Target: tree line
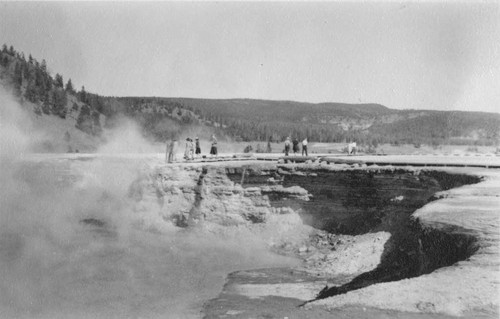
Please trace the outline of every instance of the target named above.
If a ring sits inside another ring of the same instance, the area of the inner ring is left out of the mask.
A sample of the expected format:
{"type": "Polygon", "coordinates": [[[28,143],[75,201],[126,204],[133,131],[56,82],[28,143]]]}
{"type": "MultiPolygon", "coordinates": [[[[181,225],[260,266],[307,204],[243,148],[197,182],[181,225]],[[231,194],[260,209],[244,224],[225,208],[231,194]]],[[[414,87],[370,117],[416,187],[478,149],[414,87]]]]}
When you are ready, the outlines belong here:
{"type": "Polygon", "coordinates": [[[58,73],[53,77],[48,70],[45,58],[40,62],[30,54],[27,58],[23,52],[16,51],[13,46],[8,47],[5,43],[0,52],[0,65],[4,70],[15,94],[22,99],[33,103],[35,114],[56,115],[64,120],[69,113],[74,112],[78,114],[76,118],[76,127],[87,133],[95,135],[99,135],[102,129],[99,119],[104,110],[104,99],[98,95],[87,93],[84,86],[78,91],[75,90],[71,78],[65,82],[62,75],[58,73]],[[68,98],[70,96],[74,96],[76,101],[71,104],[68,98]]]}
{"type": "Polygon", "coordinates": [[[337,103],[314,104],[289,101],[274,101],[241,99],[223,100],[150,97],[105,97],[86,91],[84,85],[77,92],[70,78],[65,82],[63,76],[58,73],[51,77],[45,59],[40,62],[30,55],[26,58],[24,54],[4,44],[0,53],[0,65],[9,76],[13,87],[18,96],[33,103],[37,114],[55,115],[64,118],[70,113],[76,113],[76,127],[89,134],[98,135],[102,132],[101,117],[106,119],[105,125],[112,126],[116,117],[125,116],[136,121],[150,138],[161,141],[177,136],[187,129],[202,131],[232,138],[238,141],[265,141],[282,142],[288,137],[302,139],[307,137],[312,142],[355,142],[376,147],[379,143],[406,144],[460,144],[497,145],[499,141],[500,114],[472,112],[407,111],[393,110],[377,104],[356,105],[337,103]],[[397,120],[386,120],[390,117],[397,117],[397,120]]]}
{"type": "MultiPolygon", "coordinates": [[[[275,116],[272,112],[279,114],[282,110],[272,110],[271,114],[263,114],[261,109],[254,113],[250,111],[251,105],[241,116],[236,112],[225,112],[225,108],[219,105],[215,106],[213,100],[201,104],[191,103],[191,99],[150,98],[138,97],[119,98],[127,113],[135,118],[158,140],[173,135],[184,126],[202,124],[213,128],[237,141],[263,141],[282,142],[288,137],[302,139],[307,137],[309,141],[329,143],[342,143],[355,141],[363,145],[375,147],[382,143],[399,144],[412,144],[417,147],[422,144],[434,145],[447,144],[497,145],[499,140],[500,115],[475,112],[426,111],[417,117],[412,110],[405,111],[393,110],[401,119],[391,122],[384,121],[373,117],[373,113],[366,117],[351,118],[344,108],[340,120],[350,124],[347,128],[337,125],[314,120],[290,121],[291,115],[284,117],[275,116]],[[176,129],[168,129],[161,123],[169,123],[166,119],[176,119],[176,123],[170,123],[176,129]],[[374,124],[367,128],[360,127],[359,122],[373,120],[374,124]]],[[[382,109],[383,113],[380,118],[389,115],[387,109],[382,109]]],[[[317,118],[316,114],[311,118],[317,118]]]]}

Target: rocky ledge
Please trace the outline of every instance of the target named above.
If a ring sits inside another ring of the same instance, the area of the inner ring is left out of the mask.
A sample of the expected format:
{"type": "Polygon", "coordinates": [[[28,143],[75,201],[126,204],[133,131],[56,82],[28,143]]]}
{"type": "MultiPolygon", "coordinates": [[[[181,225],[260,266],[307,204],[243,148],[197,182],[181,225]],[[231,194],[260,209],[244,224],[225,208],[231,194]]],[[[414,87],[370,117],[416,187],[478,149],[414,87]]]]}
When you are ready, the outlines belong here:
{"type": "MultiPolygon", "coordinates": [[[[499,212],[500,204],[500,174],[499,170],[469,169],[467,174],[481,177],[482,181],[476,184],[468,185],[437,193],[435,199],[416,211],[413,216],[424,229],[440,230],[450,234],[472,236],[475,240],[474,253],[466,259],[419,277],[386,283],[382,283],[309,303],[307,308],[322,307],[330,310],[351,305],[357,305],[410,312],[441,313],[455,315],[475,316],[482,314],[497,319],[499,310],[499,283],[498,279],[500,262],[499,250],[500,236],[499,230],[500,224],[499,212]]],[[[462,169],[440,169],[451,174],[462,173],[462,169]]]]}
{"type": "Polygon", "coordinates": [[[278,164],[253,162],[211,165],[165,165],[146,170],[130,187],[130,196],[136,200],[135,210],[142,215],[141,222],[146,227],[158,227],[158,218],[167,227],[225,235],[251,231],[277,253],[296,257],[302,260],[301,266],[294,268],[238,271],[229,275],[220,296],[205,304],[204,313],[206,318],[287,317],[291,318],[330,317],[330,312],[348,308],[361,309],[367,307],[411,313],[460,315],[478,313],[494,316],[498,313],[499,220],[498,209],[500,202],[500,171],[480,169],[397,169],[393,167],[355,167],[347,165],[301,164],[278,164]]]}

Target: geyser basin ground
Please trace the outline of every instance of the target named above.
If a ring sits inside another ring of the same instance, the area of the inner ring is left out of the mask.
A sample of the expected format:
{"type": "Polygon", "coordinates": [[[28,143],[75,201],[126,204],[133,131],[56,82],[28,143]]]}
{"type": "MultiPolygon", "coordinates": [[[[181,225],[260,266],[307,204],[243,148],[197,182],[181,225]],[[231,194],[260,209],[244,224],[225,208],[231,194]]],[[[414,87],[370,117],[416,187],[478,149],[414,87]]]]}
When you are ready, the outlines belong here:
{"type": "MultiPolygon", "coordinates": [[[[73,309],[78,316],[111,317],[136,316],[161,317],[166,313],[180,317],[205,316],[209,318],[327,318],[334,317],[355,318],[392,317],[401,318],[444,318],[450,315],[463,315],[467,317],[496,317],[498,313],[499,221],[498,217],[500,174],[497,170],[461,168],[439,168],[425,169],[313,164],[301,165],[279,165],[254,161],[201,164],[197,163],[164,164],[158,156],[133,159],[142,162],[138,171],[112,165],[96,165],[91,155],[86,162],[72,157],[69,171],[76,167],[90,177],[82,180],[75,177],[76,191],[73,195],[65,184],[58,190],[57,197],[46,196],[47,176],[40,176],[40,185],[27,190],[43,200],[22,202],[24,192],[12,194],[16,210],[35,202],[43,227],[33,241],[8,235],[0,241],[24,244],[21,255],[14,245],[0,251],[0,260],[8,266],[36,271],[33,280],[21,280],[45,292],[41,300],[50,301],[50,311],[37,303],[38,293],[28,294],[35,305],[18,304],[19,309],[30,308],[28,314],[62,317],[73,309]],[[72,216],[55,216],[50,210],[67,212],[68,207],[76,210],[72,216]],[[44,201],[62,198],[71,203],[55,206],[44,201]],[[31,245],[35,252],[49,249],[50,255],[29,256],[31,245]],[[64,285],[72,292],[61,299],[53,299],[51,295],[60,296],[64,285]],[[276,254],[298,258],[302,263],[291,262],[276,254]],[[206,302],[201,316],[200,298],[206,302]],[[180,289],[171,290],[172,282],[180,289]]],[[[31,228],[15,224],[28,234],[31,228]]],[[[8,275],[8,267],[1,270],[8,275]]]]}
{"type": "Polygon", "coordinates": [[[338,311],[347,307],[362,309],[367,307],[418,314],[457,315],[497,317],[498,313],[498,242],[500,195],[499,172],[495,170],[446,168],[416,169],[411,168],[326,166],[319,164],[305,165],[280,165],[274,169],[257,169],[257,174],[247,173],[252,168],[228,170],[228,175],[249,189],[260,188],[269,198],[272,206],[280,212],[287,209],[298,211],[306,223],[335,234],[368,234],[354,238],[338,236],[328,237],[322,232],[319,245],[314,245],[315,238],[298,249],[292,245],[281,247],[281,253],[295,250],[305,261],[305,272],[317,276],[313,279],[297,270],[243,272],[231,274],[221,296],[207,304],[205,310],[206,318],[227,317],[243,318],[265,316],[312,317],[314,312],[314,316],[325,317],[316,311],[324,309],[338,311]],[[304,188],[308,192],[285,192],[270,185],[281,185],[286,189],[297,186],[304,188]],[[334,253],[320,250],[326,238],[330,243],[329,249],[334,253]],[[312,298],[313,291],[322,284],[324,289],[312,298]],[[284,279],[288,271],[295,272],[294,279],[284,279]],[[296,307],[309,300],[302,309],[296,307]],[[309,200],[296,199],[310,195],[309,200]]]}
{"type": "Polygon", "coordinates": [[[156,196],[149,207],[147,199],[153,185],[133,183],[143,175],[153,173],[160,162],[150,157],[133,158],[123,157],[75,156],[40,155],[17,163],[2,162],[0,192],[0,318],[199,318],[203,302],[218,295],[228,273],[239,269],[290,266],[298,264],[294,259],[270,252],[253,234],[234,236],[182,228],[160,218],[156,196]],[[144,195],[142,202],[136,202],[136,196],[142,191],[144,195]]]}

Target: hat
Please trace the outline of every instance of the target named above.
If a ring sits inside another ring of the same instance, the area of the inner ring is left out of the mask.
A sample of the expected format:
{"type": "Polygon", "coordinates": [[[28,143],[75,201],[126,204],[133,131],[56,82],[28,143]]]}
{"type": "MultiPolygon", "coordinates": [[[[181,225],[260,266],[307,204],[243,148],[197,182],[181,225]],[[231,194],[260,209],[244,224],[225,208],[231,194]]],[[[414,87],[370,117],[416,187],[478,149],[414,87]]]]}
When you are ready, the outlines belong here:
{"type": "Polygon", "coordinates": [[[194,139],[198,140],[200,138],[197,137],[194,139]]]}

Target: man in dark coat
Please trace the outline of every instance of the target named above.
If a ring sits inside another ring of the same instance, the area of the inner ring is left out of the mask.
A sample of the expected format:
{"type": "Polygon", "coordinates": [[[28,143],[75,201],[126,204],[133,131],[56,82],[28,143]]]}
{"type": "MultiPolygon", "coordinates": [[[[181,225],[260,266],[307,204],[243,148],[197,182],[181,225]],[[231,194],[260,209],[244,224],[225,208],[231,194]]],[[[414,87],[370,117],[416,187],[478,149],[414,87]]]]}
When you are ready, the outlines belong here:
{"type": "Polygon", "coordinates": [[[295,139],[294,137],[293,144],[293,150],[294,154],[298,153],[299,151],[299,142],[296,137],[295,139]]]}

